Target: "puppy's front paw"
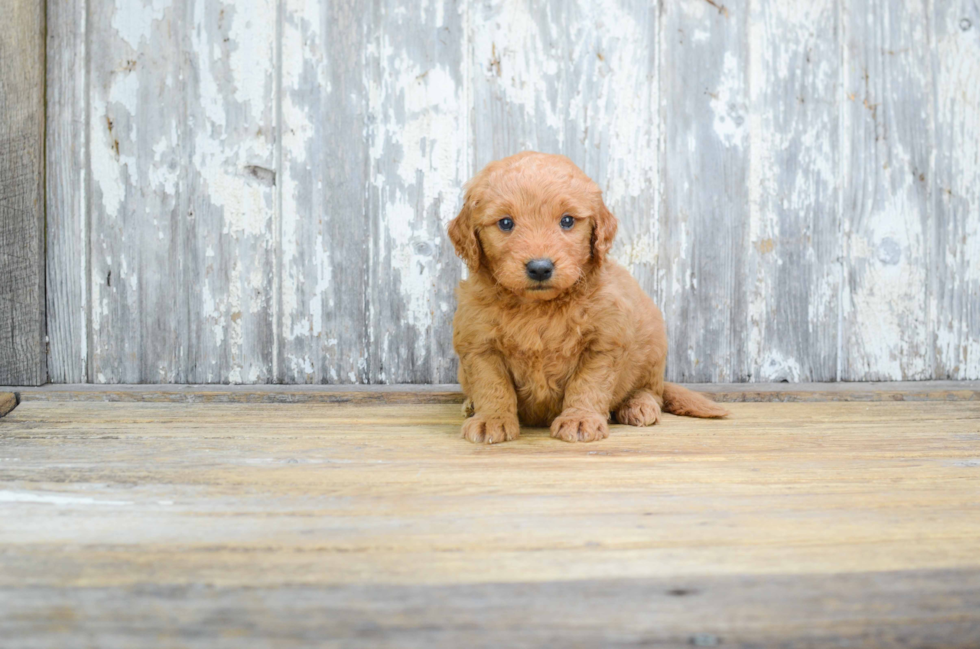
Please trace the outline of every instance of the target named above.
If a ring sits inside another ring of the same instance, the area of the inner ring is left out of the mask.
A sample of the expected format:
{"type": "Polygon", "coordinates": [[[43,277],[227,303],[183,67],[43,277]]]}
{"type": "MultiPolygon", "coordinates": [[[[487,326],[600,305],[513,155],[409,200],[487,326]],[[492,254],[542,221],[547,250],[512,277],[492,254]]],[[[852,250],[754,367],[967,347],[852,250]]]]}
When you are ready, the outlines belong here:
{"type": "Polygon", "coordinates": [[[480,414],[476,414],[464,422],[462,426],[462,437],[474,443],[484,443],[491,444],[515,440],[519,435],[519,424],[516,417],[485,417],[480,414]]]}
{"type": "Polygon", "coordinates": [[[596,441],[607,438],[609,434],[608,423],[608,417],[590,411],[575,409],[566,409],[554,421],[551,426],[551,436],[567,442],[587,442],[596,441]]]}

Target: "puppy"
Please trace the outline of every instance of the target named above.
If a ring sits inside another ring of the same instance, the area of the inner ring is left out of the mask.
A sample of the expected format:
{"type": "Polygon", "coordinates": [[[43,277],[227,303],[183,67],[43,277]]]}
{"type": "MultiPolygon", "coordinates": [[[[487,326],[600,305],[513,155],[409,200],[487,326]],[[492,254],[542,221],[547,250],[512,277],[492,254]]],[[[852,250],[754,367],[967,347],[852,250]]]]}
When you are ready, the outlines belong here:
{"type": "Polygon", "coordinates": [[[697,417],[723,417],[729,412],[703,396],[663,380],[668,342],[661,312],[626,270],[607,257],[618,223],[603,202],[600,188],[566,157],[526,152],[491,163],[467,184],[463,208],[447,229],[458,255],[466,262],[470,275],[459,284],[453,336],[454,347],[460,359],[459,380],[468,399],[464,407],[472,416],[462,425],[462,437],[475,443],[498,443],[518,438],[520,424],[550,427],[552,437],[570,442],[608,438],[610,413],[621,424],[648,426],[657,423],[662,411],[697,417]]]}

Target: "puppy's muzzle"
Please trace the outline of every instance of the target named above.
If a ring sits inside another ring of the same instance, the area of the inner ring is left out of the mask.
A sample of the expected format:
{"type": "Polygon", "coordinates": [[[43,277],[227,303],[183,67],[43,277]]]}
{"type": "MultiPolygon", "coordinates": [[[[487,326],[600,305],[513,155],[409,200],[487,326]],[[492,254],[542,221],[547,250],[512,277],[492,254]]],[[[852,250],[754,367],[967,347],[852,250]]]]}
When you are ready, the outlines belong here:
{"type": "Polygon", "coordinates": [[[543,282],[548,280],[552,277],[554,270],[554,263],[549,259],[534,259],[526,262],[526,275],[532,280],[539,282],[543,282]]]}

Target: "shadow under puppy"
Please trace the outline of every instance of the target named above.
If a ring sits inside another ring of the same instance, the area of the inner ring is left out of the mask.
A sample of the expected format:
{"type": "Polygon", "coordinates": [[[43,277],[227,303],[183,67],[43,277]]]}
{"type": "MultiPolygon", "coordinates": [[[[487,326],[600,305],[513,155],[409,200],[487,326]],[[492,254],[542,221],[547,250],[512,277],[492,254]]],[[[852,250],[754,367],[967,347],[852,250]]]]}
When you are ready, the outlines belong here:
{"type": "Polygon", "coordinates": [[[617,221],[604,204],[600,188],[566,157],[526,151],[490,164],[468,183],[461,212],[448,226],[449,237],[471,272],[459,285],[453,337],[454,348],[460,358],[459,379],[468,401],[463,408],[473,415],[462,424],[462,436],[475,443],[497,443],[518,438],[520,424],[551,427],[551,436],[570,442],[606,439],[611,412],[622,425],[647,426],[657,423],[662,410],[675,414],[702,417],[723,417],[729,412],[703,396],[663,380],[668,343],[662,314],[633,277],[607,256],[617,229],[617,221]]]}

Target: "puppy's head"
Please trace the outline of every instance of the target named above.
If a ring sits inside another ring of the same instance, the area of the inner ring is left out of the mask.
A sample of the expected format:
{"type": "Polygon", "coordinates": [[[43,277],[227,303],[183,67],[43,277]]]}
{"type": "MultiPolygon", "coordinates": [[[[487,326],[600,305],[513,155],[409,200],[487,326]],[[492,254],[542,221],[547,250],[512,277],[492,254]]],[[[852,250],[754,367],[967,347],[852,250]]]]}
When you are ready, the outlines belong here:
{"type": "Polygon", "coordinates": [[[599,187],[565,156],[526,152],[491,163],[468,183],[462,210],[449,225],[449,235],[460,257],[464,259],[472,272],[490,275],[497,283],[515,293],[532,299],[547,300],[562,294],[602,264],[615,236],[618,222],[604,204],[599,187]]]}

